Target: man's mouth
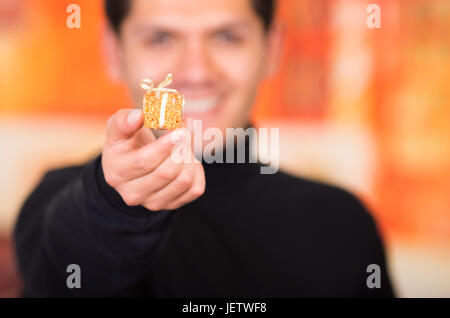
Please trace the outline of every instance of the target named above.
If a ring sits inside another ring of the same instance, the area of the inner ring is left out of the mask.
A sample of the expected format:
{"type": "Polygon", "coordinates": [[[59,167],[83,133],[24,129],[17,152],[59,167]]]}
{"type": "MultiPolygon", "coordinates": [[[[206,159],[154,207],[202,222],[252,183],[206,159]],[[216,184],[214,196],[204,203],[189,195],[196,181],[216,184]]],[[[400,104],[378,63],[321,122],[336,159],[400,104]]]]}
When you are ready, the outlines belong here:
{"type": "Polygon", "coordinates": [[[209,97],[207,98],[202,98],[192,99],[186,98],[184,108],[184,113],[187,114],[202,114],[210,112],[217,108],[219,104],[219,98],[217,97],[209,97]]]}

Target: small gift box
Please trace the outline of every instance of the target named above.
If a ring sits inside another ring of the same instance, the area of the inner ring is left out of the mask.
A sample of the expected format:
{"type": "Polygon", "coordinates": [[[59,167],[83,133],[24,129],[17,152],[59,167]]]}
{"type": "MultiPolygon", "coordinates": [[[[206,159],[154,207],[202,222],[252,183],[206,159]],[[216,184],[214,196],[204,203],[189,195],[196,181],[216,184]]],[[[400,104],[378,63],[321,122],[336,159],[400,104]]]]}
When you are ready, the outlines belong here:
{"type": "Polygon", "coordinates": [[[144,125],[145,127],[153,129],[160,129],[173,130],[182,127],[182,118],[185,101],[184,96],[175,89],[164,88],[172,83],[173,78],[172,74],[168,74],[165,80],[156,88],[153,87],[153,82],[148,79],[143,79],[141,82],[141,88],[147,91],[146,92],[143,101],[144,125]]]}

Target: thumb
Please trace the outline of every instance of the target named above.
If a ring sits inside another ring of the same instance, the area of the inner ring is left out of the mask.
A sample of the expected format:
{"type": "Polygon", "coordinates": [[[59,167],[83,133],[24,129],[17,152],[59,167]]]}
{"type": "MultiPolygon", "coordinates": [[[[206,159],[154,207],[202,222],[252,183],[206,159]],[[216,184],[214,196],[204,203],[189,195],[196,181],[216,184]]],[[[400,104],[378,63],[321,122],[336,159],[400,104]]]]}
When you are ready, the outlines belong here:
{"type": "Polygon", "coordinates": [[[132,137],[136,131],[142,127],[143,121],[142,110],[138,109],[122,109],[117,111],[114,115],[110,117],[107,123],[107,133],[106,142],[110,144],[124,139],[128,139],[132,137]]]}

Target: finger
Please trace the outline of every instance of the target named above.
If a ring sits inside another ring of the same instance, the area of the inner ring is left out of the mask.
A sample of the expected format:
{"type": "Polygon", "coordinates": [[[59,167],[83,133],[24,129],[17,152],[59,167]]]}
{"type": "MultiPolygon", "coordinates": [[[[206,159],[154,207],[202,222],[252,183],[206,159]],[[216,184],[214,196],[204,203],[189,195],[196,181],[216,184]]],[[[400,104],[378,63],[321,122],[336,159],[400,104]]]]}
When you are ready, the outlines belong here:
{"type": "Polygon", "coordinates": [[[195,168],[194,177],[194,182],[190,189],[186,192],[171,200],[171,202],[167,205],[167,209],[174,210],[179,208],[197,199],[202,196],[206,188],[206,184],[203,166],[199,163],[194,164],[195,168]]]}
{"type": "Polygon", "coordinates": [[[128,203],[140,204],[146,200],[146,199],[159,191],[175,180],[180,174],[183,168],[184,162],[175,162],[169,157],[151,173],[135,179],[126,182],[126,190],[125,192],[129,194],[126,199],[128,203]]]}
{"type": "Polygon", "coordinates": [[[146,202],[146,206],[150,207],[151,210],[160,210],[166,208],[171,202],[177,198],[190,190],[195,181],[195,166],[192,164],[184,164],[183,168],[177,178],[163,188],[149,196],[146,202]]]}
{"type": "Polygon", "coordinates": [[[129,180],[144,176],[151,173],[159,167],[170,155],[174,149],[175,145],[182,145],[186,140],[187,135],[184,129],[178,129],[157,139],[141,148],[129,153],[125,155],[123,175],[125,177],[129,180]]]}
{"type": "Polygon", "coordinates": [[[143,127],[137,131],[133,136],[133,143],[132,147],[136,149],[141,148],[157,139],[152,129],[149,129],[145,127],[143,127]]]}
{"type": "Polygon", "coordinates": [[[142,114],[142,110],[138,109],[122,109],[117,111],[114,115],[110,117],[107,123],[107,135],[105,143],[109,145],[117,142],[121,140],[125,140],[130,138],[142,125],[143,121],[142,114]]]}

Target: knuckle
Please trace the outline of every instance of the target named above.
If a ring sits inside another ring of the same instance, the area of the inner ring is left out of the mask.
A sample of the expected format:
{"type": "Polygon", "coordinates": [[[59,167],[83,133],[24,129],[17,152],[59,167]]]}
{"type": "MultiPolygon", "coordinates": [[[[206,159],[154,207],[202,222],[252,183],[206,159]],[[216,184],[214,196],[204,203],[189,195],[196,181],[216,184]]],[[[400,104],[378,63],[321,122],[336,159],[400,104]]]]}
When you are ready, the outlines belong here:
{"type": "Polygon", "coordinates": [[[162,168],[159,173],[159,174],[164,180],[168,180],[169,181],[174,179],[177,175],[177,173],[175,169],[166,167],[167,168],[162,168]]]}
{"type": "Polygon", "coordinates": [[[141,202],[140,197],[136,195],[131,193],[127,193],[123,195],[122,194],[122,198],[125,203],[129,206],[136,206],[140,204],[141,202]]]}
{"type": "Polygon", "coordinates": [[[115,175],[110,173],[106,173],[105,171],[104,175],[106,183],[110,185],[112,187],[116,187],[119,183],[119,178],[115,175]]]}
{"type": "Polygon", "coordinates": [[[138,156],[137,160],[136,158],[136,164],[135,162],[136,168],[140,171],[147,171],[149,164],[147,160],[142,156],[138,156]]]}
{"type": "Polygon", "coordinates": [[[146,208],[152,211],[159,211],[163,209],[163,205],[158,201],[154,200],[149,200],[145,205],[146,208]]]}
{"type": "Polygon", "coordinates": [[[192,176],[184,175],[183,176],[179,176],[176,181],[177,188],[178,188],[181,190],[187,190],[191,187],[193,182],[193,178],[192,176]]]}
{"type": "Polygon", "coordinates": [[[151,169],[151,163],[148,159],[148,157],[146,153],[141,149],[138,150],[136,159],[135,164],[137,169],[141,171],[145,172],[151,169]]]}
{"type": "Polygon", "coordinates": [[[194,185],[196,186],[192,187],[191,191],[192,197],[193,195],[196,199],[197,198],[203,195],[205,191],[205,186],[203,185],[194,185]]]}

